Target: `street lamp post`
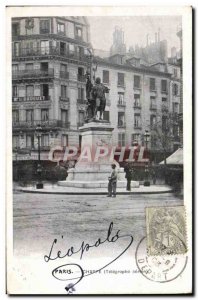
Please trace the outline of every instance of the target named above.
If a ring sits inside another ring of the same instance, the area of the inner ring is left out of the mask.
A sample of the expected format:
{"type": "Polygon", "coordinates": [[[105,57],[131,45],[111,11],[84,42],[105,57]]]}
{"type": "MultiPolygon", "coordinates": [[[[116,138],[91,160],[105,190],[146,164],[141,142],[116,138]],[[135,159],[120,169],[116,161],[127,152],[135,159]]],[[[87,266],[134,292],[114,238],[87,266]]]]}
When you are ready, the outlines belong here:
{"type": "Polygon", "coordinates": [[[40,153],[40,143],[42,128],[39,123],[36,128],[36,133],[38,140],[38,161],[37,168],[38,182],[36,184],[36,188],[39,189],[43,189],[43,184],[41,180],[41,174],[42,170],[41,166],[40,153]]]}
{"type": "MultiPolygon", "coordinates": [[[[144,186],[150,186],[149,175],[149,161],[147,161],[145,165],[145,177],[144,186]]],[[[148,146],[150,135],[150,134],[147,129],[146,131],[145,129],[144,138],[146,149],[147,157],[148,159],[148,146]]]]}

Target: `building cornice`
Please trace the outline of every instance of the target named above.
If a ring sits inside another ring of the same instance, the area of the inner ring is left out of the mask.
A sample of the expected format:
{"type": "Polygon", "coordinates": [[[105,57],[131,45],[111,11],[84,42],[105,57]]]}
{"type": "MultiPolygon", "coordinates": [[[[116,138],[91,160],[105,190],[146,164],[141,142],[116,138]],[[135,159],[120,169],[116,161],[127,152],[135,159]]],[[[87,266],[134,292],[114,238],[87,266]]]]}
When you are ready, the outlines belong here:
{"type": "Polygon", "coordinates": [[[163,72],[162,72],[148,68],[140,67],[139,68],[134,66],[124,65],[124,64],[122,65],[110,62],[97,57],[94,57],[94,62],[95,62],[99,65],[108,66],[112,68],[113,68],[125,71],[133,71],[133,72],[142,74],[142,73],[154,75],[162,77],[165,77],[170,78],[172,74],[171,73],[163,72]]]}

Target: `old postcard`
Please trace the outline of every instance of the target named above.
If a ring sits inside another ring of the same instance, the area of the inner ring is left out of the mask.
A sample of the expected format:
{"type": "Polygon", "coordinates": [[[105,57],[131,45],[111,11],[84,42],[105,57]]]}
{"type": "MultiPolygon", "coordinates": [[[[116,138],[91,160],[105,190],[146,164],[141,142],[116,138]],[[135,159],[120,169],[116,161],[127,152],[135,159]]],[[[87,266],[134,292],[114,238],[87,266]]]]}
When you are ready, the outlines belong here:
{"type": "Polygon", "coordinates": [[[33,6],[13,7],[6,7],[6,22],[7,115],[7,294],[107,295],[114,294],[192,294],[192,88],[192,7],[109,7],[33,6]]]}

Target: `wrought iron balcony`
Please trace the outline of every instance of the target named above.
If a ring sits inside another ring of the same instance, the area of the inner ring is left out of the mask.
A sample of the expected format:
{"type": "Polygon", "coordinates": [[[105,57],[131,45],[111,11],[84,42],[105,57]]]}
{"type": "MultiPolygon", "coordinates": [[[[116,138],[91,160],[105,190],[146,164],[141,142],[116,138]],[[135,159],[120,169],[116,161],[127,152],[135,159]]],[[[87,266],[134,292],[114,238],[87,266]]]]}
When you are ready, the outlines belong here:
{"type": "Polygon", "coordinates": [[[76,60],[85,61],[91,61],[91,59],[90,55],[87,55],[83,53],[78,53],[74,51],[70,51],[66,49],[62,49],[58,47],[52,46],[48,46],[44,47],[30,47],[15,49],[12,50],[12,55],[13,59],[16,59],[22,57],[32,57],[39,56],[43,57],[50,56],[61,56],[72,59],[76,60]]]}
{"type": "Polygon", "coordinates": [[[117,106],[124,107],[126,106],[126,102],[124,101],[122,101],[118,100],[117,106]]]}
{"type": "Polygon", "coordinates": [[[77,104],[87,104],[87,100],[81,99],[77,99],[77,104]]]}
{"type": "Polygon", "coordinates": [[[69,122],[65,122],[60,120],[34,120],[30,121],[13,121],[12,123],[12,127],[16,129],[18,128],[19,129],[35,129],[38,125],[38,124],[42,127],[43,131],[45,129],[58,127],[62,128],[66,128],[68,129],[70,128],[70,124],[69,122]]]}
{"type": "Polygon", "coordinates": [[[43,77],[54,77],[54,69],[52,68],[50,68],[46,70],[39,69],[29,70],[21,70],[13,71],[12,74],[12,78],[13,80],[24,79],[34,78],[43,77]]]}
{"type": "Polygon", "coordinates": [[[69,79],[69,72],[60,71],[60,78],[69,79]]]}
{"type": "Polygon", "coordinates": [[[59,97],[60,101],[69,102],[70,102],[70,101],[69,97],[65,97],[61,96],[59,97]]]}
{"type": "Polygon", "coordinates": [[[141,104],[140,103],[134,102],[134,106],[133,107],[137,109],[141,109],[141,104]]]}
{"type": "Polygon", "coordinates": [[[24,102],[39,101],[47,101],[51,100],[51,97],[49,96],[27,96],[25,97],[12,97],[12,102],[24,102]]]}
{"type": "Polygon", "coordinates": [[[157,109],[157,105],[155,104],[150,104],[150,110],[152,110],[156,111],[157,109]]]}

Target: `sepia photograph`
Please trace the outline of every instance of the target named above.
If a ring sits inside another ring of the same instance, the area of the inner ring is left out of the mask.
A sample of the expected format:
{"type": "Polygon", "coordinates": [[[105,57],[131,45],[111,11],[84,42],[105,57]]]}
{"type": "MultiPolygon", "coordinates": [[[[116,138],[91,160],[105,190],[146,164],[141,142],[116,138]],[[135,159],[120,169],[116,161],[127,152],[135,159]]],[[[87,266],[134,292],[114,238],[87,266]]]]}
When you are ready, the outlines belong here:
{"type": "Polygon", "coordinates": [[[10,112],[8,144],[10,156],[9,168],[7,232],[12,232],[8,239],[7,282],[7,294],[74,294],[78,295],[109,294],[192,294],[192,156],[192,97],[191,93],[192,79],[191,69],[192,59],[192,11],[191,7],[163,8],[144,9],[136,7],[119,11],[115,7],[111,14],[108,9],[59,7],[32,7],[32,11],[25,7],[7,7],[7,23],[9,28],[7,69],[11,88],[8,93],[7,105],[10,112]]]}

